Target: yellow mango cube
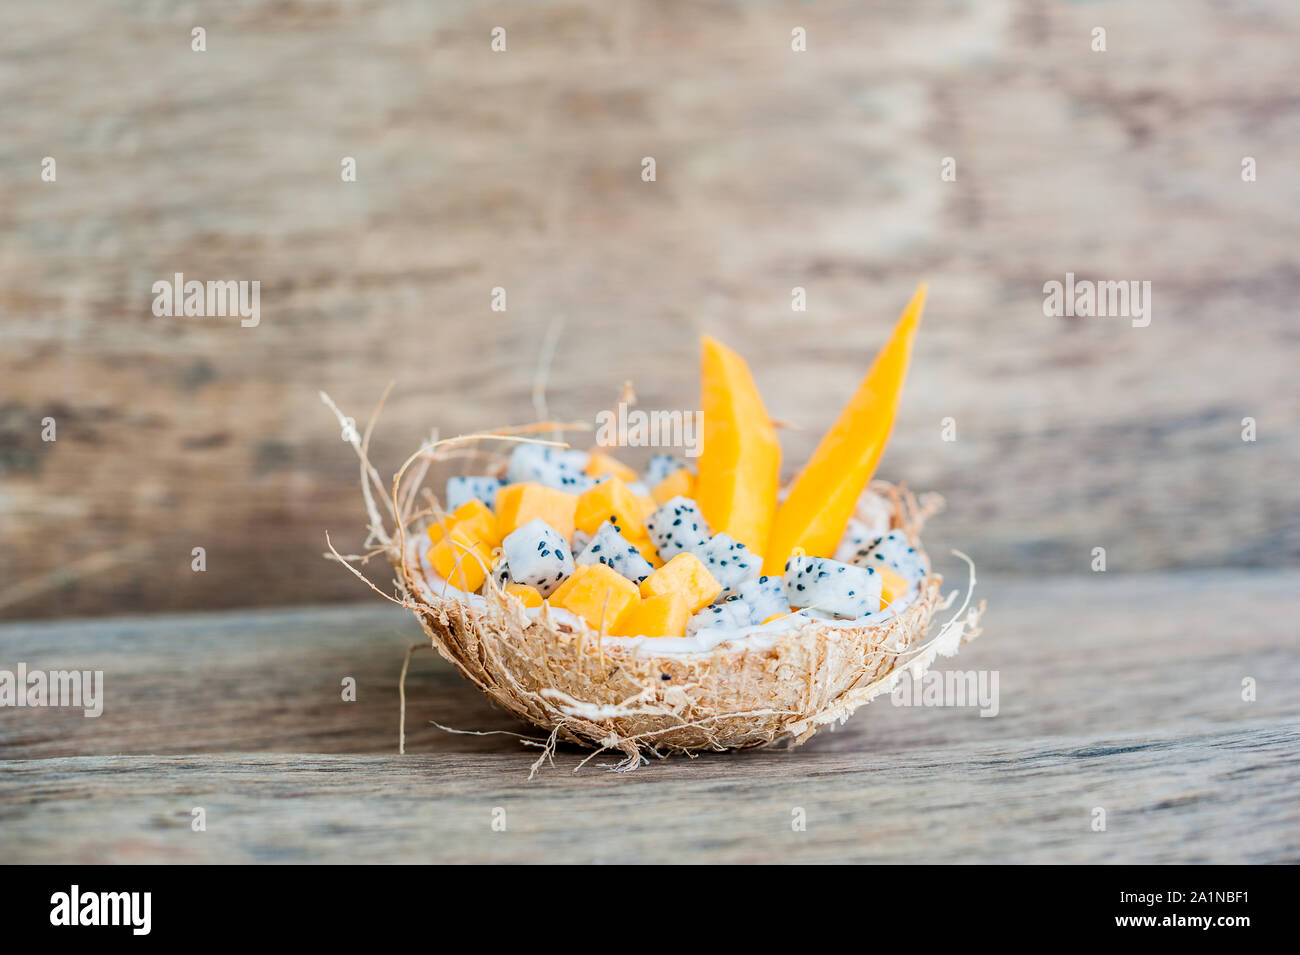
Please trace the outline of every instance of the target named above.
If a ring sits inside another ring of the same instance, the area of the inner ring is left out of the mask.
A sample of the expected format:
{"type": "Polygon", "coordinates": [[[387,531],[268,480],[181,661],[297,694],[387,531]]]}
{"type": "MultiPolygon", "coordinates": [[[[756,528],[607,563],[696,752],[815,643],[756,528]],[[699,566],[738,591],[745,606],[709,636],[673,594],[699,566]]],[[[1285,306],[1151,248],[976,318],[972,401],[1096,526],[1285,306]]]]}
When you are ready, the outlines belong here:
{"type": "Polygon", "coordinates": [[[635,496],[641,510],[640,515],[643,521],[655,512],[660,505],[652,496],[635,496]]]}
{"type": "Polygon", "coordinates": [[[600,477],[606,475],[617,477],[626,483],[630,483],[639,479],[636,471],[609,455],[599,451],[591,451],[584,473],[592,477],[600,477]]]}
{"type": "Polygon", "coordinates": [[[594,536],[604,521],[612,521],[627,539],[648,537],[641,515],[641,506],[636,497],[619,477],[609,477],[578,496],[574,520],[576,528],[594,536]]]}
{"type": "Polygon", "coordinates": [[[643,581],[640,586],[640,594],[646,599],[668,593],[675,593],[683,598],[692,615],[707,606],[721,593],[722,587],[695,554],[685,552],[675,556],[643,581]]]}
{"type": "Polygon", "coordinates": [[[471,536],[494,547],[502,542],[498,531],[496,515],[485,503],[477,498],[473,498],[454,511],[451,516],[452,522],[456,528],[464,530],[471,536]]]}
{"type": "Polygon", "coordinates": [[[596,563],[581,566],[550,595],[549,600],[550,605],[565,609],[581,617],[591,626],[603,632],[612,633],[618,626],[622,617],[641,602],[636,585],[604,564],[596,563]]]}
{"type": "Polygon", "coordinates": [[[427,530],[431,543],[435,544],[443,538],[448,530],[454,525],[455,521],[453,515],[448,514],[439,518],[432,523],[428,525],[427,530]]]}
{"type": "Polygon", "coordinates": [[[524,584],[509,582],[503,588],[505,592],[518,598],[527,607],[540,607],[543,602],[542,594],[534,587],[524,584]]]}
{"type": "Polygon", "coordinates": [[[696,476],[684,468],[680,468],[672,473],[653,488],[650,495],[659,506],[677,496],[681,496],[694,499],[696,486],[696,476]]]}
{"type": "Polygon", "coordinates": [[[460,527],[453,527],[447,534],[430,548],[428,558],[438,575],[455,587],[467,592],[475,592],[481,587],[492,565],[492,548],[475,538],[460,527]]]}
{"type": "Polygon", "coordinates": [[[479,499],[475,498],[467,502],[450,514],[445,514],[428,526],[427,531],[432,543],[436,543],[454,526],[460,526],[472,536],[494,546],[500,545],[500,537],[497,530],[495,515],[489,507],[479,499]]]}
{"type": "Polygon", "coordinates": [[[519,527],[534,519],[541,518],[566,540],[571,539],[575,528],[574,519],[578,498],[574,495],[535,483],[517,483],[501,488],[496,495],[495,504],[498,538],[502,539],[519,527]]]}
{"type": "Polygon", "coordinates": [[[685,598],[676,593],[664,593],[643,600],[621,619],[614,633],[619,636],[680,637],[685,636],[685,630],[690,614],[685,598]]]}
{"type": "Polygon", "coordinates": [[[882,608],[887,606],[904,593],[910,588],[910,582],[894,571],[885,567],[875,567],[876,572],[882,576],[882,587],[881,602],[882,608]]]}

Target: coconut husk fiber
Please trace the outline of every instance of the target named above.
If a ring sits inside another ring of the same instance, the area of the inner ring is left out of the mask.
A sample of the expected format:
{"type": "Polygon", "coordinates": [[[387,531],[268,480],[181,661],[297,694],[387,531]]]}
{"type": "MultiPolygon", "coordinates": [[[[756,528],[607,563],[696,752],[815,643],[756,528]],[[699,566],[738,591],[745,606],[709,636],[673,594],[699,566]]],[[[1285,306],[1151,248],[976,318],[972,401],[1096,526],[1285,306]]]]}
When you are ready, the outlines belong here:
{"type": "MultiPolygon", "coordinates": [[[[934,615],[955,603],[956,591],[943,599],[941,575],[929,573],[903,613],[872,626],[846,626],[817,618],[753,644],[730,643],[697,653],[654,653],[652,638],[634,646],[612,639],[569,615],[554,614],[546,604],[531,617],[519,600],[501,591],[489,574],[483,599],[468,603],[456,593],[438,593],[428,582],[418,553],[425,526],[443,514],[436,497],[422,485],[432,463],[452,457],[474,457],[474,473],[499,473],[512,442],[570,426],[551,422],[427,443],[404,463],[389,489],[384,487],[366,456],[374,418],[362,436],[324,394],[344,429],[344,438],[357,449],[370,527],[367,554],[343,556],[330,545],[330,554],[359,576],[354,564],[382,554],[395,571],[395,595],[382,594],[411,611],[434,649],[498,706],[546,734],[535,772],[561,741],[622,755],[617,769],[633,770],[651,756],[802,744],[824,726],[845,721],[857,708],[893,688],[905,668],[919,676],[940,655],[949,655],[978,634],[982,603],[971,604],[969,586],[964,602],[933,638],[926,639],[934,615]]],[[[936,495],[918,499],[905,489],[875,481],[872,488],[893,502],[892,527],[903,530],[920,552],[919,532],[926,518],[942,505],[936,495]]]]}

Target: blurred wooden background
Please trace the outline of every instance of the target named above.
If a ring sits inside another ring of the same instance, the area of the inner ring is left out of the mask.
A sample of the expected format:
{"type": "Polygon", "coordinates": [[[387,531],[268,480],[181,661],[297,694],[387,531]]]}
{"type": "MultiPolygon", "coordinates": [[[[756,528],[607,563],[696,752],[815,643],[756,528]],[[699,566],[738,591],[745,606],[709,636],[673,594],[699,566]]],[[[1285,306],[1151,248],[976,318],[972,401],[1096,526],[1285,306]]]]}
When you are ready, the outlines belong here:
{"type": "Polygon", "coordinates": [[[548,397],[557,417],[590,417],[631,377],[646,408],[695,407],[697,334],[714,332],[748,356],[794,463],[803,459],[862,373],[919,279],[932,291],[899,424],[880,474],[948,497],[927,543],[966,550],[987,570],[1088,574],[1092,547],[1105,546],[1111,572],[1300,561],[1297,339],[1300,114],[1294,67],[1300,8],[1292,3],[617,3],[79,3],[0,5],[0,616],[17,617],[374,599],[321,554],[327,528],[345,549],[359,546],[363,522],[354,458],[316,394],[323,388],[362,421],[389,379],[397,382],[375,445],[386,474],[436,426],[445,435],[532,418],[531,381],[546,329],[563,321],[548,397]],[[1070,270],[1082,278],[1151,281],[1153,322],[1044,318],[1041,286],[1070,270]],[[154,317],[151,284],[172,276],[261,281],[261,324],[154,317]],[[492,287],[507,288],[508,312],[489,310],[492,287]],[[791,287],[807,288],[808,311],[791,312],[791,287]],[[356,157],[358,182],[340,181],[342,157],[356,157]],[[490,51],[492,27],[506,27],[507,52],[490,51]],[[657,182],[641,181],[641,157],[656,157],[657,182]],[[207,572],[190,571],[194,546],[207,548],[207,572]],[[807,53],[790,51],[792,28],[807,30],[807,53]],[[1258,441],[1240,440],[1244,416],[1257,419],[1258,441]],[[1259,181],[1242,182],[1244,156],[1256,158],[1259,181]],[[41,181],[43,157],[56,158],[57,182],[41,181]],[[206,29],[207,52],[190,50],[194,26],[206,29]],[[1107,29],[1106,53],[1089,48],[1096,26],[1107,29]],[[57,420],[57,442],[41,441],[44,417],[57,420]],[[956,158],[957,181],[940,180],[941,161],[956,158]],[[957,441],[940,440],[943,418],[955,418],[957,441]]]}

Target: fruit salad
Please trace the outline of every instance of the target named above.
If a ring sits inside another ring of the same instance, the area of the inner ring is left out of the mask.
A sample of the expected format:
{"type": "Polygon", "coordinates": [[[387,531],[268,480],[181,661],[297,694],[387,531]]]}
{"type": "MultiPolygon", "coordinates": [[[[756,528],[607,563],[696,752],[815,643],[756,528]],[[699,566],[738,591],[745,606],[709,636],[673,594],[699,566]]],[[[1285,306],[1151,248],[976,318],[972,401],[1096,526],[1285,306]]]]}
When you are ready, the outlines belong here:
{"type": "Polygon", "coordinates": [[[442,597],[497,594],[520,603],[528,615],[549,611],[614,638],[694,638],[707,634],[711,645],[752,631],[789,629],[814,619],[862,626],[884,621],[906,607],[927,577],[926,561],[893,520],[894,504],[868,487],[891,431],[925,297],[924,285],[913,297],[861,383],[805,465],[786,489],[781,487],[782,445],[743,357],[712,337],[701,340],[702,449],[695,459],[658,452],[639,472],[607,446],[582,450],[535,440],[519,441],[498,473],[453,476],[419,553],[429,589],[442,597]]]}

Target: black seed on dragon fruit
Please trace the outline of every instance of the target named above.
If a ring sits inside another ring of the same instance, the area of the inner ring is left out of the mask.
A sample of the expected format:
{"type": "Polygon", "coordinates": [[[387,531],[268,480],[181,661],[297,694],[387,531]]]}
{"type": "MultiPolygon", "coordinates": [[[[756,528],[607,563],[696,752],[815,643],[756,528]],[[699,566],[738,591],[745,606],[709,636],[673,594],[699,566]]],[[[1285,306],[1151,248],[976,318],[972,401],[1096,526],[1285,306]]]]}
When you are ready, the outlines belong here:
{"type": "Polygon", "coordinates": [[[812,608],[841,618],[856,619],[878,611],[880,607],[882,584],[880,576],[871,568],[858,567],[830,559],[796,555],[787,560],[785,577],[786,595],[792,608],[812,608]]]}
{"type": "Polygon", "coordinates": [[[679,496],[669,500],[646,519],[645,526],[660,558],[667,561],[681,553],[695,548],[707,542],[711,536],[711,531],[697,503],[691,499],[679,496]]]}
{"type": "Polygon", "coordinates": [[[923,578],[927,572],[923,559],[901,531],[892,531],[858,550],[850,563],[860,567],[885,566],[911,581],[917,581],[923,578]]]}
{"type": "Polygon", "coordinates": [[[638,585],[652,573],[654,568],[635,545],[629,542],[612,522],[604,522],[575,561],[579,565],[599,563],[604,564],[638,585]]]}
{"type": "Polygon", "coordinates": [[[559,533],[543,520],[537,518],[519,527],[503,540],[502,547],[510,580],[536,588],[544,597],[549,595],[561,582],[573,573],[575,565],[568,544],[559,533]]]}

